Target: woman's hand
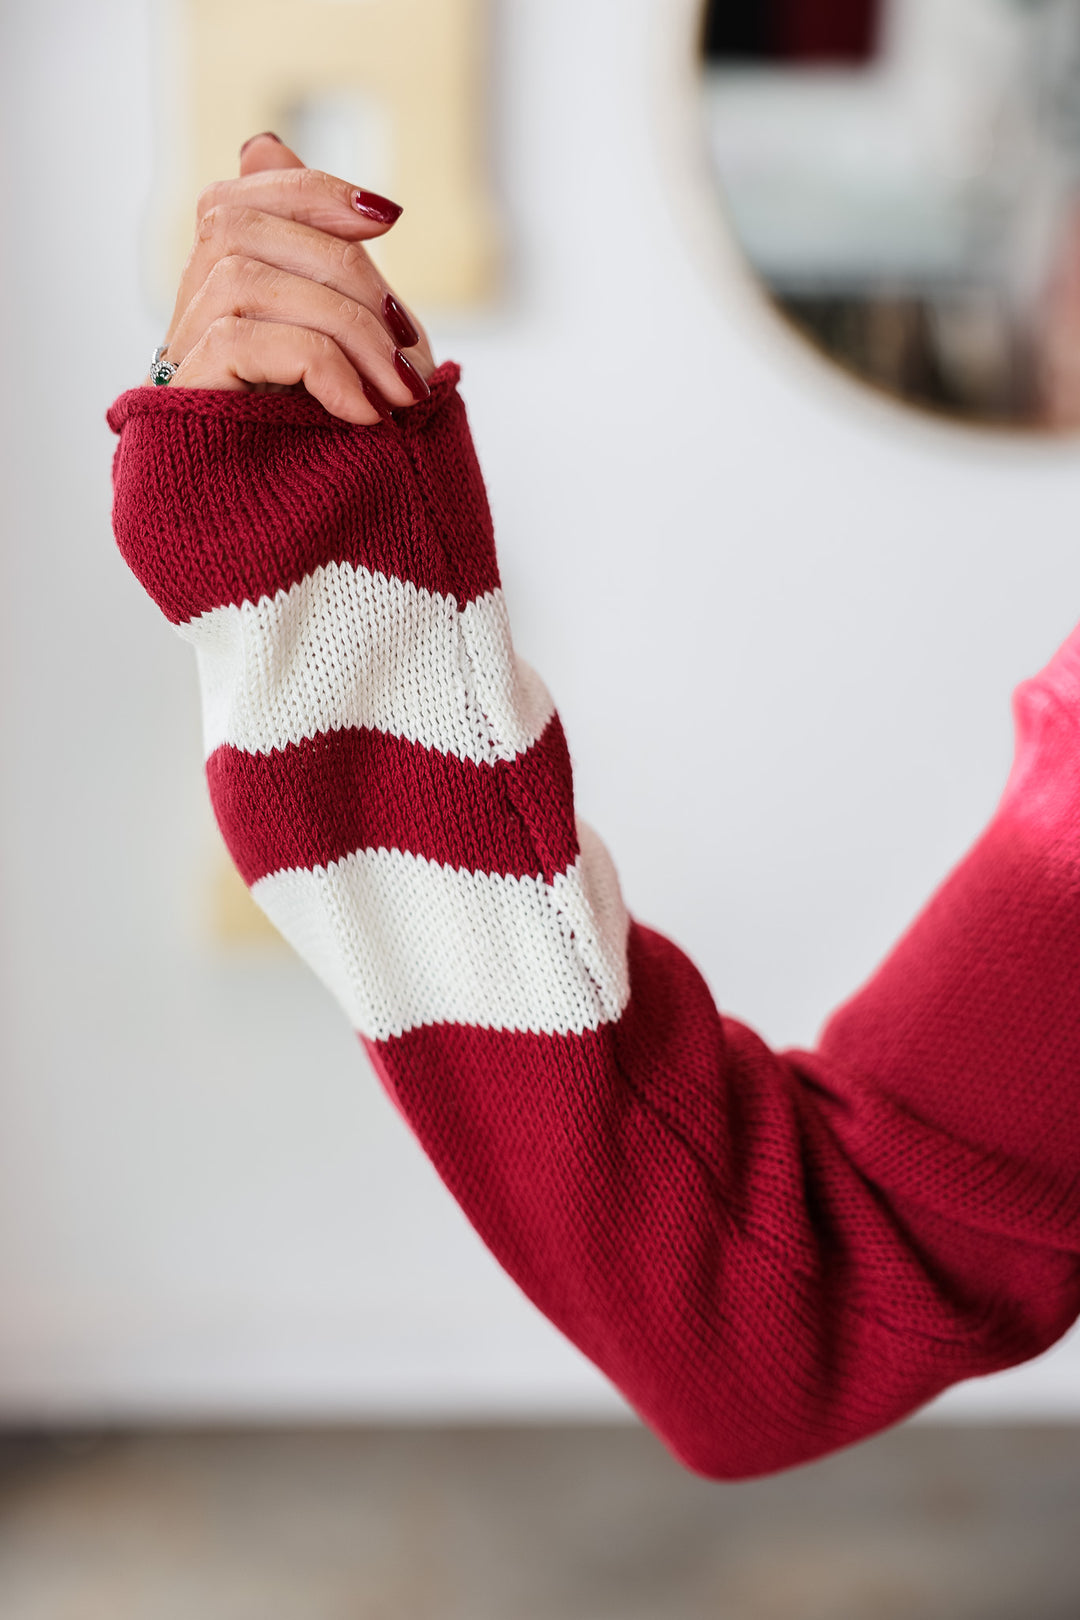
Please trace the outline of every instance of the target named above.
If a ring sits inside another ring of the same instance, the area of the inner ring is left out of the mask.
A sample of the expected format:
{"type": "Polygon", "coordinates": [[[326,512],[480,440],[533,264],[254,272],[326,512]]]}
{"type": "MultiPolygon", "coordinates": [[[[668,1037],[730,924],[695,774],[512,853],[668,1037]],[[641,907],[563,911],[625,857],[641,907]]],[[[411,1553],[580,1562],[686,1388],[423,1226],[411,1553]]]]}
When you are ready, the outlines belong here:
{"type": "Polygon", "coordinates": [[[255,137],[242,149],[240,178],[211,184],[199,197],[195,243],[185,268],[166,340],[167,358],[180,363],[168,386],[246,391],[303,384],[332,414],[356,424],[371,424],[428,395],[427,378],[435,367],[427,340],[381,278],[362,244],[386,233],[401,212],[398,206],[319,171],[306,169],[298,157],[270,134],[255,137]]]}

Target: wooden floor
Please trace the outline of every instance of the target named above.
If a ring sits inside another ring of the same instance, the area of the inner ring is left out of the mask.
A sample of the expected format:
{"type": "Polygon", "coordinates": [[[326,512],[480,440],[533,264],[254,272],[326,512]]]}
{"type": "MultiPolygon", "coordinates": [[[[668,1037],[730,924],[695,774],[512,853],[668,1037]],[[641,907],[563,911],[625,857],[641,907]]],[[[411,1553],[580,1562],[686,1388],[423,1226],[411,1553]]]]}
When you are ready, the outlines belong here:
{"type": "Polygon", "coordinates": [[[679,1470],[648,1435],[631,1428],[577,1428],[132,1433],[91,1438],[10,1435],[0,1441],[0,1617],[12,1620],[695,1620],[1080,1620],[1080,1428],[1002,1429],[908,1428],[810,1469],[751,1485],[710,1485],[679,1470]]]}

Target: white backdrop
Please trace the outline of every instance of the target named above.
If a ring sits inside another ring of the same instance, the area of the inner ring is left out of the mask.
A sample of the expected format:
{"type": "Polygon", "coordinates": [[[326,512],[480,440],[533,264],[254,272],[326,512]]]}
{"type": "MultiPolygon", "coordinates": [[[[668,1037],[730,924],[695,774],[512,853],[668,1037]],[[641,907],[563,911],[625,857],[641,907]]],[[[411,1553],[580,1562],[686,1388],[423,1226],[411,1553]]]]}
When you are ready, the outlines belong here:
{"type": "MultiPolygon", "coordinates": [[[[991,812],[1010,758],[1009,690],[1044,661],[1080,612],[1077,449],[921,424],[827,373],[780,332],[742,279],[708,195],[678,65],[689,0],[507,0],[500,9],[494,127],[513,258],[511,294],[501,315],[435,337],[465,364],[465,387],[490,485],[519,645],[558,697],[576,761],[581,809],[614,850],[630,905],[690,949],[724,1006],[779,1043],[810,1040],[828,1009],[857,985],[991,812]]],[[[288,956],[216,953],[199,930],[207,831],[193,668],[111,548],[105,404],[143,372],[161,317],[146,307],[140,271],[142,221],[155,176],[155,76],[167,98],[170,62],[151,60],[160,12],[151,0],[6,0],[0,21],[5,164],[3,318],[3,1008],[0,1106],[0,1416],[617,1412],[604,1383],[525,1303],[482,1250],[384,1099],[328,997],[288,956]]],[[[1037,1365],[954,1393],[941,1412],[1080,1413],[1077,1340],[1037,1365]]]]}

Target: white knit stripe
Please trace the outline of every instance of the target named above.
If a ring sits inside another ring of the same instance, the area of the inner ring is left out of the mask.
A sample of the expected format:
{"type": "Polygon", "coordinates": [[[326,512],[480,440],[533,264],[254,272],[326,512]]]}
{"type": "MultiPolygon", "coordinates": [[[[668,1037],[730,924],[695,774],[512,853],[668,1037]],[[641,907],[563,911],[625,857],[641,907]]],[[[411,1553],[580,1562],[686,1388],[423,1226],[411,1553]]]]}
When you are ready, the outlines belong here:
{"type": "Polygon", "coordinates": [[[534,744],[553,714],[553,704],[540,679],[514,656],[503,595],[499,589],[458,609],[456,599],[418,588],[410,582],[343,563],[324,566],[272,598],[214,609],[178,628],[196,649],[203,700],[204,737],[207,756],[224,743],[249,753],[266,753],[329,730],[369,726],[441,752],[485,764],[514,758],[534,744]]]}
{"type": "Polygon", "coordinates": [[[595,834],[580,825],[581,853],[573,866],[549,883],[538,877],[521,878],[450,868],[398,850],[364,849],[327,868],[285,870],[262,878],[251,892],[273,923],[334,994],[356,1030],[379,1041],[420,1026],[443,1023],[552,1034],[581,1033],[618,1018],[629,996],[626,954],[628,921],[611,859],[595,834]]]}

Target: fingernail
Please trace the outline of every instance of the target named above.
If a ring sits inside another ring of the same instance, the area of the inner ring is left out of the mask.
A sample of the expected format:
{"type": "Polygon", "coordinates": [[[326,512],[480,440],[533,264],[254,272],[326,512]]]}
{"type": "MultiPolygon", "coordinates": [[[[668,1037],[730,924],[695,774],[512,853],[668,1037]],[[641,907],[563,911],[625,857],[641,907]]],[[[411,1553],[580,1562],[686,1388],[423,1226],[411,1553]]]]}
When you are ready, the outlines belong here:
{"type": "Polygon", "coordinates": [[[410,390],[415,400],[420,401],[427,399],[431,392],[429,385],[400,350],[394,350],[393,362],[398,375],[410,390]]]}
{"type": "Polygon", "coordinates": [[[391,293],[387,293],[383,302],[383,312],[384,318],[396,343],[405,348],[411,347],[419,343],[420,335],[407,313],[400,305],[391,293]]]}
{"type": "Polygon", "coordinates": [[[353,192],[352,202],[355,209],[366,217],[383,224],[393,224],[400,216],[403,211],[402,207],[392,201],[372,192],[362,189],[358,189],[353,192]]]}
{"type": "Polygon", "coordinates": [[[393,422],[393,414],[391,408],[376,388],[365,379],[361,379],[361,387],[366,397],[385,422],[393,422]]]}
{"type": "Polygon", "coordinates": [[[272,131],[267,130],[256,135],[244,142],[240,149],[240,155],[242,156],[254,141],[264,138],[270,138],[279,144],[283,144],[280,137],[272,131]]]}

